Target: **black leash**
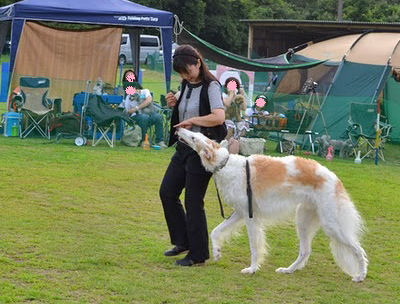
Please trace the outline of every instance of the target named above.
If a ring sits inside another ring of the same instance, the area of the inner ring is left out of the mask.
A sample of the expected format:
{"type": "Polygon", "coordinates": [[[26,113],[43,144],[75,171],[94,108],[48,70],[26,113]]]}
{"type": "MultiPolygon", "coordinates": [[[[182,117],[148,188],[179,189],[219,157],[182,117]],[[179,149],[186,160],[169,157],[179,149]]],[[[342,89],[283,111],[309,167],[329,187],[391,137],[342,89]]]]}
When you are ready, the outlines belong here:
{"type": "Polygon", "coordinates": [[[218,188],[216,184],[215,180],[214,178],[214,182],[216,190],[219,203],[220,211],[220,215],[221,213],[222,218],[227,219],[231,216],[228,217],[225,217],[224,212],[224,211],[221,199],[219,193],[218,188]]]}
{"type": "MultiPolygon", "coordinates": [[[[246,158],[246,174],[247,186],[248,206],[249,214],[249,218],[253,218],[252,198],[252,191],[250,183],[250,169],[248,160],[246,158]]],[[[221,216],[225,219],[228,219],[229,217],[225,218],[222,202],[219,193],[218,188],[214,178],[214,182],[216,189],[218,199],[220,208],[220,212],[221,216]]]]}
{"type": "Polygon", "coordinates": [[[249,218],[253,218],[252,198],[252,191],[250,183],[250,169],[248,160],[246,158],[246,170],[247,188],[248,204],[249,214],[249,218]]]}

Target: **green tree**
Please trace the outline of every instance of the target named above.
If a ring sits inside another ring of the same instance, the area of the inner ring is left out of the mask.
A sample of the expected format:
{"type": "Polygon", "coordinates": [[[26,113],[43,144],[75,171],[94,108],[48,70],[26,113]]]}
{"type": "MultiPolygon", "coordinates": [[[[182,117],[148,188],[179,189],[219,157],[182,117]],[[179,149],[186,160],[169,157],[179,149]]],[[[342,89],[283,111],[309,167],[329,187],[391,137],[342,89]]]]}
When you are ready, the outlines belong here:
{"type": "Polygon", "coordinates": [[[281,0],[274,1],[274,0],[261,0],[257,1],[253,1],[253,8],[250,10],[249,15],[250,19],[302,19],[302,13],[297,9],[295,5],[287,1],[281,0]]]}
{"type": "Polygon", "coordinates": [[[245,54],[247,41],[247,26],[238,20],[248,18],[248,1],[218,0],[199,0],[195,1],[175,0],[137,0],[136,3],[159,9],[170,11],[177,15],[185,28],[194,34],[221,48],[229,50],[233,52],[245,54]]]}
{"type": "Polygon", "coordinates": [[[344,19],[353,21],[376,22],[398,22],[400,19],[400,4],[395,0],[378,0],[374,1],[370,0],[355,0],[351,2],[345,1],[343,9],[344,19]]]}
{"type": "Polygon", "coordinates": [[[247,41],[247,25],[239,22],[239,20],[248,18],[248,12],[244,4],[240,1],[234,1],[230,0],[226,1],[206,0],[205,21],[205,25],[199,33],[200,37],[221,48],[237,53],[245,54],[247,41]]]}
{"type": "Polygon", "coordinates": [[[131,1],[143,5],[150,7],[169,11],[178,16],[181,22],[183,22],[184,26],[192,32],[197,35],[201,32],[200,31],[204,26],[204,22],[205,18],[204,15],[206,6],[205,1],[201,0],[194,1],[176,0],[140,0],[136,1],[131,1]]]}
{"type": "Polygon", "coordinates": [[[16,0],[0,0],[0,7],[8,5],[14,3],[19,2],[16,0]]]}

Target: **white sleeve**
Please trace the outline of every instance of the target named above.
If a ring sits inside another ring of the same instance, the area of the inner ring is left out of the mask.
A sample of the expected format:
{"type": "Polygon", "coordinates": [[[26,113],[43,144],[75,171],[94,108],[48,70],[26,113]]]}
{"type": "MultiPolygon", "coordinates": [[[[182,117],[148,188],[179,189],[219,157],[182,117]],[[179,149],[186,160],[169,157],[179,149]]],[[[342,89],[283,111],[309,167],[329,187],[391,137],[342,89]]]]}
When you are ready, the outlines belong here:
{"type": "Polygon", "coordinates": [[[252,116],[253,114],[253,109],[251,108],[247,108],[245,111],[245,115],[248,116],[252,116]]]}
{"type": "Polygon", "coordinates": [[[142,93],[145,95],[145,98],[149,98],[147,97],[151,96],[150,90],[146,89],[142,89],[141,92],[142,93]]]}

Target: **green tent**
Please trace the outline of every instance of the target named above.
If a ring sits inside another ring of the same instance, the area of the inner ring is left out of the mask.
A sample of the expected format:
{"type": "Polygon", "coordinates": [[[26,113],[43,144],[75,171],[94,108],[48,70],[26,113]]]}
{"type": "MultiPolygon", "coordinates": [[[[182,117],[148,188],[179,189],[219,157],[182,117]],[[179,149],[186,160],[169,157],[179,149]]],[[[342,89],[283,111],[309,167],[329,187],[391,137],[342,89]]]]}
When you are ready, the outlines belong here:
{"type": "Polygon", "coordinates": [[[334,139],[340,139],[345,138],[345,133],[349,123],[350,103],[372,103],[378,105],[378,101],[384,105],[381,110],[388,123],[393,126],[390,139],[394,142],[400,142],[400,85],[390,76],[392,68],[400,67],[400,33],[370,32],[342,36],[316,43],[309,42],[308,46],[296,52],[288,59],[286,54],[270,58],[252,60],[229,52],[212,45],[183,28],[178,37],[179,44],[190,44],[197,48],[202,53],[204,57],[218,63],[240,70],[245,70],[259,72],[269,72],[269,80],[274,79],[274,85],[264,84],[265,90],[256,93],[263,93],[273,100],[274,112],[292,115],[288,119],[297,117],[297,124],[302,113],[308,108],[308,115],[313,116],[305,120],[310,124],[301,128],[321,134],[327,133],[334,139]],[[316,83],[315,88],[310,91],[305,84],[316,83]]]}
{"type": "Polygon", "coordinates": [[[275,104],[280,104],[276,112],[281,112],[285,109],[297,106],[298,112],[303,110],[296,105],[301,104],[307,109],[311,93],[304,90],[304,84],[311,80],[317,83],[314,96],[318,96],[318,102],[311,105],[314,109],[314,116],[308,128],[320,134],[328,133],[333,139],[343,139],[349,123],[350,103],[370,103],[378,105],[378,101],[384,105],[381,110],[388,123],[393,126],[390,138],[393,142],[400,142],[400,85],[391,78],[392,68],[400,67],[400,33],[369,33],[346,35],[314,44],[294,54],[291,61],[296,63],[319,60],[327,60],[324,64],[304,70],[295,70],[281,73],[279,83],[272,94],[275,104]],[[321,108],[319,112],[314,108],[321,108]]]}
{"type": "Polygon", "coordinates": [[[395,81],[393,77],[389,77],[384,90],[385,101],[384,102],[384,112],[386,116],[392,127],[390,136],[393,142],[400,143],[400,82],[395,81]]]}

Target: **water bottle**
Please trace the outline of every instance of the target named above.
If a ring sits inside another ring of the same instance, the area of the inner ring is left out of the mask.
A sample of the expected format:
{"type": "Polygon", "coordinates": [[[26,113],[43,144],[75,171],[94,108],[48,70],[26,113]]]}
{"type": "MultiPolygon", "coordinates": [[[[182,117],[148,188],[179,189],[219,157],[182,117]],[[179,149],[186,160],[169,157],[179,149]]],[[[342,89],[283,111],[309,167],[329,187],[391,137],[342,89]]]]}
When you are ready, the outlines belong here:
{"type": "Polygon", "coordinates": [[[361,151],[358,151],[357,155],[354,161],[355,164],[361,164],[362,160],[361,161],[360,155],[361,151]]]}
{"type": "Polygon", "coordinates": [[[19,135],[19,128],[17,122],[14,122],[11,129],[11,136],[16,137],[19,135]]]}
{"type": "Polygon", "coordinates": [[[146,134],[145,137],[145,139],[142,145],[143,150],[148,150],[146,151],[150,150],[150,144],[148,136],[148,134],[146,134]]]}

